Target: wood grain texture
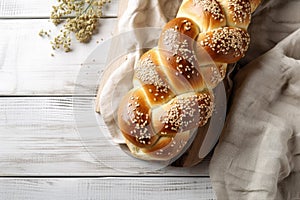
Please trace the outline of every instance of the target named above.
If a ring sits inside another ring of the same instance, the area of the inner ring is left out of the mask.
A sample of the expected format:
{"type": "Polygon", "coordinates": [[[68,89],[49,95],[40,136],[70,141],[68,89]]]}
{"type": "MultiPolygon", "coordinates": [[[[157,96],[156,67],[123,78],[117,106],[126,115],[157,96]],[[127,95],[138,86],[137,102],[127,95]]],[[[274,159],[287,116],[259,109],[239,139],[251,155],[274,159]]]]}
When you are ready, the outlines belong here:
{"type": "Polygon", "coordinates": [[[115,147],[105,139],[94,139],[93,134],[89,139],[83,134],[90,133],[101,134],[105,128],[101,129],[102,124],[95,119],[94,106],[95,97],[0,97],[0,176],[37,176],[41,175],[50,176],[108,176],[112,175],[165,176],[208,176],[208,171],[209,157],[199,164],[194,167],[185,168],[179,167],[170,167],[149,171],[143,170],[144,164],[141,168],[128,161],[128,158],[119,152],[120,150],[115,147]],[[103,145],[98,147],[105,153],[100,155],[94,152],[93,145],[103,145]],[[130,171],[118,169],[120,163],[126,165],[130,171]]]}
{"type": "MultiPolygon", "coordinates": [[[[101,43],[112,36],[112,31],[115,26],[119,0],[113,0],[104,10],[104,18],[100,22],[100,29],[91,42],[86,44],[73,43],[74,52],[67,54],[59,51],[53,52],[49,43],[51,38],[43,38],[38,36],[38,32],[42,29],[47,31],[51,30],[52,39],[58,32],[60,27],[56,27],[48,20],[51,8],[56,2],[52,0],[0,0],[0,161],[0,199],[11,200],[20,199],[24,200],[51,199],[62,200],[75,199],[165,199],[201,199],[206,200],[215,199],[208,175],[209,156],[200,164],[194,167],[186,168],[169,166],[158,170],[145,172],[140,168],[131,167],[131,163],[122,156],[108,157],[112,154],[101,158],[93,156],[89,149],[89,144],[94,144],[99,141],[92,141],[83,142],[79,130],[93,130],[102,126],[88,117],[95,116],[92,112],[95,95],[95,78],[101,74],[103,69],[87,68],[81,65],[92,51],[101,43]],[[112,160],[120,160],[134,170],[144,172],[138,173],[116,170],[113,166],[112,160]],[[59,178],[55,176],[76,176],[78,178],[59,178]],[[41,176],[53,176],[53,178],[41,178],[41,176]],[[82,76],[78,83],[78,76],[80,72],[82,76]],[[25,178],[8,178],[19,176],[25,178]],[[54,57],[50,56],[54,52],[54,57]]],[[[101,145],[106,152],[109,146],[101,145]]]]}
{"type": "MultiPolygon", "coordinates": [[[[57,1],[51,0],[25,0],[27,1],[21,0],[0,0],[0,18],[49,18],[51,10],[53,5],[58,5],[57,1]]],[[[112,0],[111,3],[106,5],[103,10],[103,17],[115,17],[117,16],[118,6],[119,0],[112,0]]]]}
{"type": "Polygon", "coordinates": [[[92,200],[96,199],[111,200],[122,200],[126,199],[135,200],[149,199],[178,200],[212,200],[216,199],[211,186],[210,182],[208,178],[95,178],[91,179],[79,178],[64,178],[42,179],[18,178],[8,179],[2,178],[0,181],[0,199],[11,200],[21,199],[24,200],[54,200],[92,200]]]}
{"type": "MultiPolygon", "coordinates": [[[[116,23],[116,19],[110,18],[108,19],[101,19],[100,24],[99,33],[95,35],[90,43],[86,44],[79,43],[73,39],[72,46],[74,51],[69,53],[65,53],[61,51],[53,51],[50,44],[50,39],[46,37],[40,37],[38,34],[41,29],[48,30],[52,30],[51,35],[55,36],[59,29],[51,24],[47,19],[15,20],[0,20],[0,79],[3,84],[0,84],[0,95],[47,95],[51,94],[56,95],[64,95],[73,94],[76,83],[77,76],[82,68],[82,64],[93,50],[104,41],[112,37],[112,30],[116,23]],[[53,52],[54,57],[50,56],[53,52]]],[[[94,74],[100,71],[96,69],[90,73],[94,74]]],[[[91,80],[87,73],[86,80],[91,80]]],[[[91,91],[86,91],[85,94],[91,94],[91,91]]],[[[83,85],[84,89],[89,86],[83,85]]],[[[103,49],[104,53],[107,50],[103,49]]]]}

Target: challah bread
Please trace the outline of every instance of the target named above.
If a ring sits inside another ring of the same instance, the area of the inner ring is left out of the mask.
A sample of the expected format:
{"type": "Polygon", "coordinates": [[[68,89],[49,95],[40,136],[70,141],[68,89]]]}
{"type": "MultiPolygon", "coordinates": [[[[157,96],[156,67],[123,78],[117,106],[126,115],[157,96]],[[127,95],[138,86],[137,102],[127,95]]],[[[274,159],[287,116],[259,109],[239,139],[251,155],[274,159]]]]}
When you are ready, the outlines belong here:
{"type": "Polygon", "coordinates": [[[250,22],[251,14],[261,1],[239,0],[183,0],[176,18],[168,22],[164,27],[159,39],[158,46],[145,53],[134,68],[133,89],[126,94],[119,105],[117,122],[120,129],[132,154],[139,158],[149,160],[168,160],[173,158],[181,152],[198,127],[204,126],[212,115],[214,106],[214,96],[212,90],[225,77],[227,64],[236,62],[245,55],[250,41],[250,37],[246,30],[250,22]]]}

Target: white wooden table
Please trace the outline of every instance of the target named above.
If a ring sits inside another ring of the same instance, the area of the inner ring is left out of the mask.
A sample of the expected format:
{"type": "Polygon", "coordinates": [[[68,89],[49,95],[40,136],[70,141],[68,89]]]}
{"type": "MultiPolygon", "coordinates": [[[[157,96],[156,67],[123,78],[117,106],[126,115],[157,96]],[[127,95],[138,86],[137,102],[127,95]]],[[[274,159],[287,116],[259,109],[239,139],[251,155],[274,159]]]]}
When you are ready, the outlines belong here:
{"type": "Polygon", "coordinates": [[[208,159],[195,167],[187,168],[169,167],[155,171],[139,174],[119,171],[102,164],[87,151],[80,138],[74,118],[74,102],[83,107],[89,106],[95,97],[94,93],[73,94],[76,86],[76,78],[83,62],[89,55],[102,41],[110,38],[116,22],[118,0],[113,0],[104,11],[105,16],[101,21],[100,31],[89,44],[73,43],[74,51],[70,53],[54,52],[55,56],[51,56],[52,50],[48,39],[37,36],[41,29],[47,30],[51,29],[53,34],[58,30],[49,20],[49,14],[52,6],[57,1],[49,0],[0,0],[0,177],[0,200],[20,199],[24,200],[45,199],[147,199],[215,199],[208,175],[208,159]]]}

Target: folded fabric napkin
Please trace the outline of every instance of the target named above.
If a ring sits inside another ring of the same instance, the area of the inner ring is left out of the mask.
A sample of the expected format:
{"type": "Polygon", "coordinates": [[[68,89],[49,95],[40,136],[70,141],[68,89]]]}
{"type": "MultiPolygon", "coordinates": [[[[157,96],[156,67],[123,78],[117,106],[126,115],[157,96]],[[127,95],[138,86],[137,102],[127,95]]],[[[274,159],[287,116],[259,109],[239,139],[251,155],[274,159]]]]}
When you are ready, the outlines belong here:
{"type": "Polygon", "coordinates": [[[296,197],[300,198],[300,96],[300,29],[282,41],[271,50],[250,63],[238,72],[235,78],[234,96],[222,137],[216,149],[210,165],[210,173],[213,184],[220,199],[292,199],[296,197]]]}
{"type": "Polygon", "coordinates": [[[285,200],[300,199],[300,28],[291,34],[289,33],[300,27],[299,1],[288,1],[280,3],[272,1],[270,5],[256,16],[250,29],[252,36],[252,46],[243,62],[248,64],[238,71],[234,79],[234,85],[231,106],[223,133],[217,146],[210,164],[210,174],[213,186],[219,199],[241,199],[266,200],[280,199],[285,200]],[[275,45],[275,47],[268,51],[267,50],[275,45]]]}

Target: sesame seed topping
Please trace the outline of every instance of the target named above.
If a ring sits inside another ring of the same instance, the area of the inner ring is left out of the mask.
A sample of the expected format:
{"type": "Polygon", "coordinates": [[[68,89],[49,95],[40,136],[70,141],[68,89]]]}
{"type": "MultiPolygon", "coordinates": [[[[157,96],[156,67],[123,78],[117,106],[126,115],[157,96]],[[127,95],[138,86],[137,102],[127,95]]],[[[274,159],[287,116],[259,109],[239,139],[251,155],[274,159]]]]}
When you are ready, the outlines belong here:
{"type": "Polygon", "coordinates": [[[219,54],[228,54],[231,49],[235,50],[233,56],[236,57],[244,56],[245,53],[248,48],[250,42],[250,38],[248,33],[239,28],[225,27],[222,28],[214,29],[212,32],[212,34],[206,33],[205,38],[199,43],[203,46],[207,46],[213,50],[215,52],[219,54]]]}
{"type": "Polygon", "coordinates": [[[133,136],[138,143],[147,145],[146,144],[150,145],[153,141],[151,140],[153,136],[153,133],[151,132],[151,128],[149,128],[150,124],[149,110],[142,106],[143,102],[142,98],[138,97],[138,93],[131,96],[130,95],[129,101],[127,105],[127,113],[129,117],[130,121],[129,120],[130,125],[133,129],[130,132],[131,136],[133,136]]]}
{"type": "Polygon", "coordinates": [[[232,13],[233,17],[233,20],[235,24],[239,23],[243,23],[247,20],[250,20],[251,14],[251,5],[249,1],[247,0],[228,0],[228,9],[231,15],[232,13]]]}
{"type": "MultiPolygon", "coordinates": [[[[163,40],[163,44],[166,50],[172,54],[173,56],[177,56],[182,57],[177,59],[184,59],[190,61],[188,62],[193,62],[193,59],[195,59],[195,55],[192,52],[190,48],[189,43],[187,39],[182,40],[182,34],[174,29],[172,28],[170,28],[163,32],[162,36],[163,40]]],[[[180,60],[177,61],[180,62],[180,60]]]]}
{"type": "Polygon", "coordinates": [[[219,82],[220,78],[220,74],[218,70],[217,70],[215,66],[211,66],[210,69],[212,71],[212,75],[209,77],[211,78],[210,81],[212,84],[217,84],[219,82]]]}
{"type": "Polygon", "coordinates": [[[177,132],[181,132],[186,130],[194,126],[204,125],[207,121],[210,116],[211,116],[213,108],[213,102],[210,95],[206,93],[200,93],[196,94],[194,93],[186,96],[186,94],[178,96],[176,99],[171,102],[170,109],[165,112],[160,118],[160,121],[165,124],[164,128],[177,132]]]}
{"type": "Polygon", "coordinates": [[[196,6],[200,6],[204,9],[203,10],[212,14],[213,19],[218,20],[220,20],[222,22],[225,18],[224,13],[223,15],[222,10],[219,4],[216,0],[193,0],[194,5],[196,6]]]}
{"type": "MultiPolygon", "coordinates": [[[[161,78],[157,72],[156,69],[157,66],[154,64],[150,57],[150,55],[149,54],[146,58],[141,60],[138,64],[135,69],[135,75],[137,78],[138,79],[145,84],[148,84],[156,86],[157,90],[162,90],[166,93],[169,88],[169,87],[161,78]]],[[[151,93],[150,89],[149,92],[151,93]]]]}
{"type": "MultiPolygon", "coordinates": [[[[158,137],[172,137],[171,148],[178,148],[177,152],[186,145],[186,141],[180,141],[177,145],[172,134],[186,131],[196,127],[205,125],[212,114],[214,109],[213,104],[213,95],[210,91],[205,89],[200,92],[188,92],[177,96],[170,100],[168,99],[174,95],[167,94],[171,90],[164,76],[159,73],[165,72],[164,70],[157,72],[156,60],[150,53],[141,59],[135,69],[135,77],[148,86],[143,87],[149,96],[146,102],[155,106],[166,98],[167,100],[166,109],[158,119],[162,124],[161,129],[158,134],[153,132],[157,127],[152,127],[151,116],[151,105],[146,109],[143,97],[131,96],[127,106],[133,129],[129,132],[140,144],[147,145],[152,145],[159,140],[153,141],[153,136],[158,137]],[[166,94],[162,95],[162,89],[166,94]]],[[[189,41],[186,36],[193,35],[194,31],[189,31],[195,27],[194,22],[188,19],[184,19],[166,30],[161,35],[159,48],[165,50],[160,52],[167,52],[164,57],[160,57],[163,61],[168,60],[167,64],[173,63],[172,69],[177,76],[182,75],[192,83],[199,80],[196,76],[201,76],[197,69],[198,67],[196,58],[193,50],[194,40],[189,41]]],[[[217,54],[215,62],[219,63],[219,58],[228,57],[223,55],[228,55],[229,59],[242,57],[248,48],[250,40],[249,34],[244,29],[231,27],[220,27],[204,33],[197,37],[201,39],[199,42],[207,51],[213,55],[217,54]]],[[[224,5],[223,1],[215,0],[193,0],[194,6],[200,6],[205,15],[211,16],[210,20],[218,20],[222,22],[226,18],[219,2],[221,2],[224,8],[229,10],[226,14],[235,24],[247,22],[250,18],[251,10],[251,3],[247,0],[230,0],[224,1],[228,5],[224,5]]],[[[209,67],[210,82],[214,84],[218,82],[226,72],[226,67],[209,67]]],[[[158,155],[166,154],[170,155],[170,151],[161,149],[155,152],[158,155]]]]}

